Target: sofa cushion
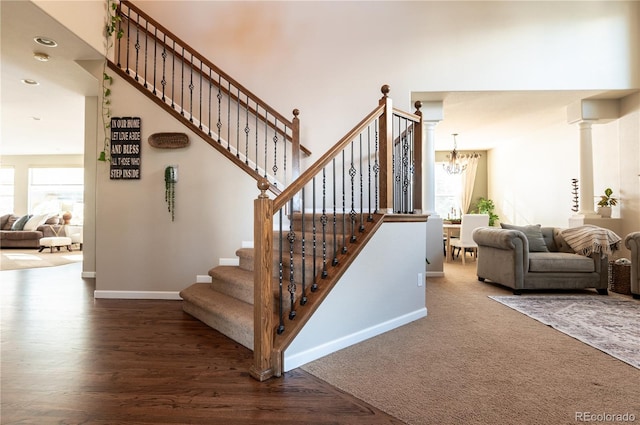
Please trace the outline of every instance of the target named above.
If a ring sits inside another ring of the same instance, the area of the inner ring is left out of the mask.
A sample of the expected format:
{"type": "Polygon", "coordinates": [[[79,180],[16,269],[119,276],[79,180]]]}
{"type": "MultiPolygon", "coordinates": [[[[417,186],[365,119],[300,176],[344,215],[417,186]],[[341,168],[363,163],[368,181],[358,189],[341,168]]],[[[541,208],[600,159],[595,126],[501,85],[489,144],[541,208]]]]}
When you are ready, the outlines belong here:
{"type": "Polygon", "coordinates": [[[30,240],[38,240],[43,237],[43,232],[39,231],[27,231],[21,230],[23,231],[0,231],[0,238],[3,240],[17,241],[30,240]]]}
{"type": "Polygon", "coordinates": [[[23,227],[23,230],[30,231],[36,230],[39,226],[43,225],[49,216],[49,214],[40,214],[38,215],[34,215],[30,217],[23,227]]]}
{"type": "Polygon", "coordinates": [[[2,226],[1,224],[0,230],[11,230],[12,227],[14,223],[18,218],[16,215],[12,214],[7,214],[3,216],[2,216],[1,220],[2,226]]]}
{"type": "Polygon", "coordinates": [[[13,224],[11,228],[12,231],[21,230],[23,230],[24,226],[27,222],[31,216],[29,215],[24,215],[16,220],[13,224]]]}
{"type": "Polygon", "coordinates": [[[529,247],[529,252],[549,252],[541,231],[541,225],[536,225],[518,226],[504,223],[500,223],[502,228],[512,230],[518,230],[524,233],[528,241],[529,247]]]}
{"type": "Polygon", "coordinates": [[[533,252],[529,254],[529,272],[594,272],[596,267],[592,258],[570,253],[560,252],[550,252],[546,253],[538,252],[533,252]]]}

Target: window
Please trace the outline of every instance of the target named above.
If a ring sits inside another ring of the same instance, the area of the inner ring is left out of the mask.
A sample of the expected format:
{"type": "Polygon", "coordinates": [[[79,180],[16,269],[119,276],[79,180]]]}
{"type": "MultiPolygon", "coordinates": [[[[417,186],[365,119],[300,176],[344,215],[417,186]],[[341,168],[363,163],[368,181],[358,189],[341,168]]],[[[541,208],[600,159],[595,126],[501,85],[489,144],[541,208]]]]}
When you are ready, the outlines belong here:
{"type": "Polygon", "coordinates": [[[461,217],[461,202],[463,185],[462,184],[462,175],[449,175],[444,169],[443,162],[436,162],[435,167],[435,209],[438,215],[444,219],[461,217]]]}
{"type": "Polygon", "coordinates": [[[63,212],[72,212],[72,224],[82,224],[83,218],[84,168],[73,167],[75,168],[29,168],[29,187],[28,194],[30,214],[55,214],[62,215],[63,212]]]}
{"type": "Polygon", "coordinates": [[[0,170],[0,215],[11,213],[14,213],[14,181],[15,171],[13,167],[2,167],[0,170]]]}

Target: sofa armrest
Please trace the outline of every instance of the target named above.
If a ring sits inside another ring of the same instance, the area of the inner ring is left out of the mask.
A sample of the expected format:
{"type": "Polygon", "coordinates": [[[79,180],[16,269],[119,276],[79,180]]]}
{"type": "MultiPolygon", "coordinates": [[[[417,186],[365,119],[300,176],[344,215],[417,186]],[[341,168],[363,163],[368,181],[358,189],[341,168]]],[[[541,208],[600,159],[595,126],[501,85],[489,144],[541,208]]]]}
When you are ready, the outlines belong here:
{"type": "Polygon", "coordinates": [[[478,246],[477,276],[481,280],[488,279],[494,282],[509,286],[515,290],[524,289],[524,276],[528,273],[529,265],[528,253],[529,249],[527,239],[523,232],[516,230],[487,227],[475,229],[472,235],[478,246]]]}

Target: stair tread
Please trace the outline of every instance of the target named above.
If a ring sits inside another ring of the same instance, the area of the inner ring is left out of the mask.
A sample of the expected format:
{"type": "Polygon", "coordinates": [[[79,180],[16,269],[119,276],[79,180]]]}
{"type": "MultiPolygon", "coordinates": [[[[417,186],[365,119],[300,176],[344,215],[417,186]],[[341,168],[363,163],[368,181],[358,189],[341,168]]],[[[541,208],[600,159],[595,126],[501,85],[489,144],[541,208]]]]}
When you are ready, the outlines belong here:
{"type": "Polygon", "coordinates": [[[194,304],[201,308],[221,315],[223,314],[237,319],[239,323],[253,327],[253,306],[243,301],[225,294],[211,289],[210,284],[206,283],[196,283],[180,292],[180,295],[184,300],[194,304]]]}

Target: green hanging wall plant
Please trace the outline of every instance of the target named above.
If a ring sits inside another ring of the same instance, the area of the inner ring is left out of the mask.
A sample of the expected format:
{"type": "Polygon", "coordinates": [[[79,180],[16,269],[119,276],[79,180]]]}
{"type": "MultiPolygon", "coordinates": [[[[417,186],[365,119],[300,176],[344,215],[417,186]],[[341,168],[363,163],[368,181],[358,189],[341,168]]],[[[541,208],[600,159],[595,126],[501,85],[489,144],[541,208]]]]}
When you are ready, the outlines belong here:
{"type": "Polygon", "coordinates": [[[171,220],[174,221],[175,215],[175,186],[178,180],[178,174],[177,166],[167,166],[164,171],[165,187],[165,200],[168,206],[168,210],[171,215],[171,220]]]}
{"type": "Polygon", "coordinates": [[[98,161],[108,162],[111,159],[110,150],[111,99],[110,101],[111,91],[111,86],[113,82],[113,77],[106,73],[109,52],[113,45],[113,36],[114,32],[117,39],[121,39],[124,33],[123,29],[117,30],[117,26],[121,19],[116,13],[118,5],[117,0],[107,0],[106,3],[107,14],[105,26],[105,60],[103,66],[103,76],[101,81],[102,97],[102,121],[104,129],[104,136],[103,149],[99,154],[98,161]]]}

